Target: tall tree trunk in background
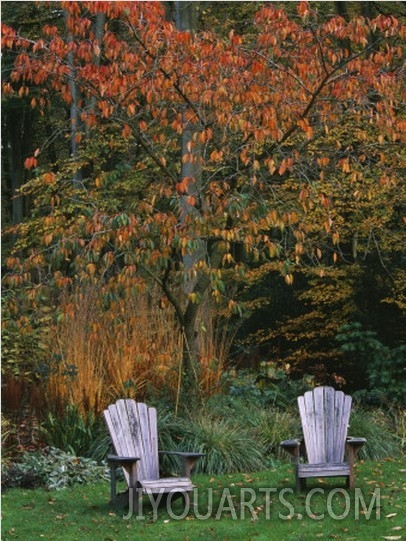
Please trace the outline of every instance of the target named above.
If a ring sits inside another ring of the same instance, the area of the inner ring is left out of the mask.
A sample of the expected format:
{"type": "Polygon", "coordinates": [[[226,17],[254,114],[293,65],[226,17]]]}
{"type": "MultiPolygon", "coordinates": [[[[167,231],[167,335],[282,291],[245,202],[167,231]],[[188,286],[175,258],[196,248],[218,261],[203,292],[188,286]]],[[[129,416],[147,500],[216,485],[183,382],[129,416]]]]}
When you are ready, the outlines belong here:
{"type": "Polygon", "coordinates": [[[347,2],[345,1],[335,1],[334,3],[337,14],[342,17],[347,21],[349,20],[348,7],[347,2]]]}
{"type": "MultiPolygon", "coordinates": [[[[361,15],[366,19],[370,19],[374,18],[377,14],[374,4],[376,3],[372,1],[360,1],[361,9],[361,15]]],[[[377,50],[378,38],[376,33],[371,29],[368,36],[368,42],[371,48],[370,55],[377,50]]]]}
{"type": "MultiPolygon", "coordinates": [[[[69,53],[67,58],[69,73],[68,75],[69,87],[72,100],[69,113],[70,119],[70,152],[73,164],[78,162],[79,154],[79,148],[80,134],[84,129],[87,138],[90,137],[90,130],[84,127],[80,117],[81,112],[79,103],[81,98],[76,82],[76,74],[74,58],[74,53],[69,53]]],[[[104,13],[97,13],[94,28],[94,33],[100,50],[104,31],[104,25],[106,17],[104,13]]],[[[83,173],[80,167],[74,170],[72,181],[79,182],[82,180],[83,173]]],[[[87,109],[91,111],[95,108],[96,102],[96,97],[92,97],[87,105],[87,109]]],[[[100,66],[100,54],[94,53],[94,62],[96,66],[100,66]]],[[[68,42],[72,41],[72,36],[68,33],[68,42]]],[[[65,20],[67,24],[67,15],[65,12],[65,20]]]]}
{"type": "Polygon", "coordinates": [[[197,28],[198,13],[199,1],[180,1],[175,1],[176,15],[176,25],[179,30],[194,32],[197,28]]]}
{"type": "Polygon", "coordinates": [[[374,5],[373,7],[374,2],[370,1],[362,1],[360,2],[361,6],[361,15],[366,18],[373,18],[375,15],[374,5]]]}
{"type": "MultiPolygon", "coordinates": [[[[68,76],[69,88],[71,97],[71,101],[69,113],[70,127],[70,153],[73,163],[78,162],[78,149],[80,129],[79,95],[76,83],[76,75],[74,61],[74,55],[71,51],[67,56],[68,66],[69,71],[68,76]]],[[[74,170],[72,181],[74,182],[79,182],[82,176],[80,168],[74,170]]],[[[65,11],[65,22],[68,32],[68,42],[72,42],[73,38],[68,29],[68,15],[65,11]]]]}
{"type": "Polygon", "coordinates": [[[18,191],[25,180],[24,160],[32,153],[32,131],[30,127],[33,115],[32,110],[27,103],[16,100],[14,104],[7,106],[5,122],[9,147],[8,149],[9,165],[9,190],[12,196],[11,216],[11,221],[14,225],[20,223],[26,215],[25,198],[18,195],[18,191]]]}
{"type": "MultiPolygon", "coordinates": [[[[200,197],[202,178],[202,150],[199,136],[203,127],[189,105],[185,103],[182,110],[183,120],[182,145],[181,152],[181,179],[187,186],[186,192],[182,197],[182,221],[198,218],[199,211],[197,207],[201,204],[200,197]]],[[[191,375],[198,365],[199,351],[198,329],[196,329],[197,318],[200,310],[199,304],[188,300],[183,316],[183,327],[185,343],[183,359],[183,365],[186,372],[191,375]]],[[[183,262],[188,278],[185,284],[185,294],[195,293],[199,296],[203,295],[209,284],[207,277],[200,275],[195,276],[190,272],[198,261],[205,258],[207,250],[206,243],[201,239],[195,239],[197,247],[194,252],[183,257],[183,262]]],[[[189,2],[175,1],[175,19],[178,30],[193,33],[196,29],[197,24],[198,2],[189,2]]]]}
{"type": "Polygon", "coordinates": [[[7,122],[9,145],[10,144],[9,152],[10,166],[9,171],[11,192],[13,197],[12,202],[11,220],[13,224],[17,224],[21,222],[24,214],[23,207],[24,205],[22,197],[17,195],[18,190],[22,184],[23,176],[23,164],[22,149],[21,134],[23,133],[22,122],[22,118],[18,115],[13,115],[13,119],[7,122]]]}
{"type": "MultiPolygon", "coordinates": [[[[199,214],[199,212],[194,205],[189,203],[189,198],[192,197],[199,203],[199,195],[202,178],[202,151],[199,137],[202,127],[199,123],[199,119],[194,116],[190,121],[190,115],[194,115],[189,105],[185,103],[182,110],[183,123],[181,157],[181,181],[187,180],[187,190],[185,196],[182,197],[182,221],[199,214]]],[[[175,1],[176,14],[176,25],[179,30],[192,33],[196,30],[197,14],[197,6],[198,2],[191,2],[175,1]]],[[[199,241],[200,246],[195,253],[185,256],[183,261],[185,266],[188,270],[192,269],[194,263],[204,257],[205,251],[205,247],[202,241],[199,241]]],[[[186,293],[191,293],[197,280],[190,278],[189,282],[185,284],[186,293]]]]}
{"type": "MultiPolygon", "coordinates": [[[[104,26],[106,18],[105,13],[97,13],[95,22],[94,27],[94,32],[98,47],[99,47],[99,53],[94,53],[94,64],[98,67],[100,67],[100,54],[104,32],[104,26]]],[[[94,111],[97,101],[96,96],[92,96],[88,107],[91,113],[94,111]]],[[[90,129],[86,126],[86,137],[89,138],[90,136],[90,129]]]]}

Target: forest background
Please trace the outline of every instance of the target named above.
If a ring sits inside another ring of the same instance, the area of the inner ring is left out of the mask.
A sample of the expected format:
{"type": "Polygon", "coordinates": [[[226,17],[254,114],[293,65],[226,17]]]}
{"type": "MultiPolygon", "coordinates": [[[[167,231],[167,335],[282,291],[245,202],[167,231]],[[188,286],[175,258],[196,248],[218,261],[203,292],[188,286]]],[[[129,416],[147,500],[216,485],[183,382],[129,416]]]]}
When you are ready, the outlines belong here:
{"type": "Polygon", "coordinates": [[[106,405],[122,395],[166,403],[174,409],[229,393],[274,402],[316,384],[330,384],[361,397],[364,404],[392,406],[404,405],[405,365],[405,293],[404,72],[404,2],[2,2],[2,196],[3,240],[2,392],[3,412],[18,425],[22,418],[59,419],[72,406],[79,416],[98,415],[106,405]]]}

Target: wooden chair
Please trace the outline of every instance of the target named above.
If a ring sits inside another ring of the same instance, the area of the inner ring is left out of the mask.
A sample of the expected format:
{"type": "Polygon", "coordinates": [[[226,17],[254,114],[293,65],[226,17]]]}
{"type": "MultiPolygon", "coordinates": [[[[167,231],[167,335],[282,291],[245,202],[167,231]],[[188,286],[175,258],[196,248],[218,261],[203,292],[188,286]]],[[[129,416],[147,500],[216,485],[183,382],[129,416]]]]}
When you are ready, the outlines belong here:
{"type": "Polygon", "coordinates": [[[180,493],[190,505],[190,493],[194,488],[190,477],[192,468],[198,459],[205,454],[200,453],[180,452],[175,451],[166,453],[180,456],[182,460],[182,477],[176,477],[160,478],[158,452],[157,414],[156,409],[130,399],[121,399],[104,411],[104,417],[117,455],[108,455],[108,461],[111,472],[111,503],[115,504],[124,503],[122,495],[117,495],[116,488],[116,466],[122,466],[125,479],[130,490],[124,497],[124,501],[128,501],[128,494],[132,495],[133,499],[131,503],[134,509],[138,509],[138,500],[144,494],[180,493]]]}
{"type": "Polygon", "coordinates": [[[351,407],[352,398],[341,391],[337,391],[330,387],[318,387],[297,398],[302,426],[305,447],[307,458],[307,463],[301,462],[300,457],[301,440],[296,439],[283,441],[280,445],[292,456],[295,463],[296,472],[296,489],[299,490],[306,487],[306,478],[325,477],[338,477],[342,476],[347,478],[347,485],[350,489],[354,489],[354,462],[358,451],[365,443],[367,439],[347,437],[351,407]]]}

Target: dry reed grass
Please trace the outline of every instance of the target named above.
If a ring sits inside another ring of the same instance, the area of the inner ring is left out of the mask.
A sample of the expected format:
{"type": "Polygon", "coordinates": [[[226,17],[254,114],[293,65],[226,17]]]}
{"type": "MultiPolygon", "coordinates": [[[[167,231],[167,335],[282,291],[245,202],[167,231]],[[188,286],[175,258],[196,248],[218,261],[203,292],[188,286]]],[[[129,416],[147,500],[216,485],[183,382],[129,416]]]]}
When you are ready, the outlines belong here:
{"type": "MultiPolygon", "coordinates": [[[[46,394],[48,406],[57,409],[69,403],[77,405],[82,412],[93,411],[97,413],[119,397],[133,397],[139,400],[145,398],[147,391],[153,389],[177,401],[180,386],[182,355],[184,344],[171,306],[161,307],[159,291],[147,291],[128,298],[113,301],[107,309],[103,306],[102,293],[95,287],[87,287],[64,299],[65,316],[56,328],[52,354],[54,359],[60,359],[47,381],[46,394]]],[[[201,359],[198,374],[200,392],[205,396],[218,389],[227,350],[225,334],[217,332],[212,311],[206,302],[202,307],[200,323],[202,327],[201,359]]]]}

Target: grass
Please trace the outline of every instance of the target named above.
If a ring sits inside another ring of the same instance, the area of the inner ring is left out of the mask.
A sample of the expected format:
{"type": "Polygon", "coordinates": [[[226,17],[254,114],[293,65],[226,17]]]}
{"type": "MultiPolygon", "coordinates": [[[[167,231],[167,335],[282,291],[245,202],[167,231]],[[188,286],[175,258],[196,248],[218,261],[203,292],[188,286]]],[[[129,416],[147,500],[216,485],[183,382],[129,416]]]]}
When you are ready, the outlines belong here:
{"type": "Polygon", "coordinates": [[[174,515],[181,516],[183,509],[180,500],[173,504],[171,517],[165,506],[159,509],[155,521],[152,506],[144,498],[143,519],[122,519],[127,510],[112,510],[107,503],[109,491],[107,483],[81,485],[58,491],[11,489],[2,494],[3,519],[2,526],[2,539],[6,541],[16,539],[35,539],[77,541],[88,540],[119,541],[128,539],[189,541],[197,539],[208,540],[304,540],[312,538],[353,540],[388,539],[404,539],[406,526],[406,457],[398,460],[389,459],[381,462],[358,462],[356,468],[356,483],[366,507],[356,516],[355,493],[332,493],[333,488],[344,488],[343,479],[310,480],[307,491],[295,495],[289,490],[283,494],[281,490],[293,488],[292,466],[286,464],[274,469],[253,474],[203,475],[193,476],[199,489],[195,501],[200,515],[206,515],[210,498],[213,504],[210,518],[199,520],[194,509],[182,520],[175,519],[174,515]],[[276,488],[277,492],[271,494],[271,502],[267,506],[264,497],[266,488],[276,488]],[[241,489],[245,489],[244,501],[249,502],[252,494],[255,499],[251,505],[241,506],[241,489]],[[373,499],[374,490],[380,490],[380,499],[373,499]],[[324,490],[324,494],[309,492],[315,488],[324,490]],[[328,511],[328,500],[332,505],[332,512],[328,511]],[[312,517],[311,513],[317,517],[324,515],[319,521],[312,517]],[[333,514],[344,518],[337,520],[333,514]]]}

